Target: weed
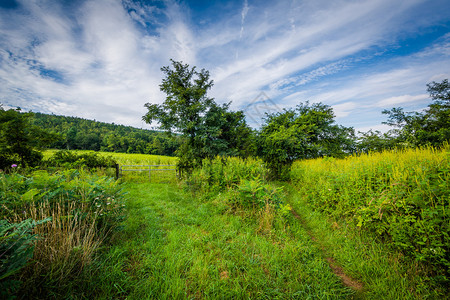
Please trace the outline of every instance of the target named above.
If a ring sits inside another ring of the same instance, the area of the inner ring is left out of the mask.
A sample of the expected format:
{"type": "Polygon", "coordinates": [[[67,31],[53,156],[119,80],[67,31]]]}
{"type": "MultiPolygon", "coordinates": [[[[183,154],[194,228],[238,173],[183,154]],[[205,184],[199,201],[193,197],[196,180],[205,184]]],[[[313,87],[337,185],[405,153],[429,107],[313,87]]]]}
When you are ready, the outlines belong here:
{"type": "MultiPolygon", "coordinates": [[[[111,179],[88,174],[82,170],[71,170],[53,175],[43,171],[34,172],[29,176],[14,174],[6,175],[0,173],[0,200],[2,218],[6,219],[16,224],[23,224],[29,220],[45,220],[49,221],[33,227],[32,235],[40,238],[33,240],[33,261],[13,277],[23,282],[18,294],[25,297],[37,297],[43,293],[51,292],[61,296],[72,290],[82,277],[88,273],[100,247],[124,218],[124,205],[121,199],[122,195],[118,183],[111,179]]],[[[7,240],[1,240],[1,247],[7,246],[7,240]]]]}
{"type": "Polygon", "coordinates": [[[393,251],[401,251],[406,258],[421,263],[423,268],[428,270],[426,276],[440,286],[448,285],[450,270],[450,227],[449,223],[450,163],[448,155],[448,147],[439,150],[432,148],[396,150],[351,157],[340,160],[319,159],[296,162],[292,170],[292,178],[300,195],[306,199],[310,207],[326,214],[334,221],[342,222],[344,220],[357,231],[372,232],[393,251]]]}

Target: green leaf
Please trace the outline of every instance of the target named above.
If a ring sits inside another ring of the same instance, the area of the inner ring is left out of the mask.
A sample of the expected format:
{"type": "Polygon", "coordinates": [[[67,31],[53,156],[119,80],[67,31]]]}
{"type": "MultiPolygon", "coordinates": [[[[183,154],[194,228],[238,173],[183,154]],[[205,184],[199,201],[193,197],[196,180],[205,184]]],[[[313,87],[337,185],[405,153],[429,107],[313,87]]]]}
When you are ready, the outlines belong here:
{"type": "Polygon", "coordinates": [[[35,189],[31,189],[22,195],[22,200],[28,202],[32,202],[34,200],[35,196],[39,194],[40,192],[39,190],[34,188],[35,189]]]}

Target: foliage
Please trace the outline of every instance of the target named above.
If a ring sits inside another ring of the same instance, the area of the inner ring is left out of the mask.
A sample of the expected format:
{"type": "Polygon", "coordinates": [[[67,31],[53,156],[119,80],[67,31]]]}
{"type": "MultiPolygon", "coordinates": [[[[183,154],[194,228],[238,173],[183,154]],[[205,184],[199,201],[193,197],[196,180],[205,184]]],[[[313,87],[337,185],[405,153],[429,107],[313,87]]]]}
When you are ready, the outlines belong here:
{"type": "Polygon", "coordinates": [[[178,151],[181,167],[188,170],[195,166],[201,165],[201,160],[205,157],[202,153],[202,141],[198,134],[198,129],[203,123],[203,114],[207,113],[213,103],[213,99],[207,97],[206,92],[213,86],[213,81],[209,79],[209,72],[203,69],[199,72],[196,71],[194,66],[191,70],[189,66],[172,60],[173,70],[168,66],[160,68],[166,76],[163,80],[160,86],[161,91],[165,92],[167,97],[164,103],[160,105],[156,104],[146,103],[145,106],[148,110],[147,114],[142,119],[150,124],[153,120],[159,121],[161,129],[170,132],[174,130],[182,134],[184,138],[184,145],[178,151]]]}
{"type": "Polygon", "coordinates": [[[325,256],[332,257],[336,264],[340,265],[346,274],[362,283],[364,287],[362,292],[352,299],[437,299],[446,298],[445,286],[440,286],[429,279],[425,265],[407,258],[399,251],[394,250],[388,243],[384,243],[370,231],[355,229],[345,218],[331,219],[328,212],[317,210],[303,194],[297,192],[298,187],[288,186],[288,201],[299,215],[300,220],[321,249],[324,249],[325,256]]]}
{"type": "Polygon", "coordinates": [[[0,105],[0,168],[7,168],[13,164],[19,164],[22,166],[35,166],[42,160],[42,154],[38,151],[59,137],[55,134],[50,134],[31,124],[29,119],[33,117],[33,113],[21,113],[20,108],[13,110],[15,109],[4,110],[0,105]]]}
{"type": "Polygon", "coordinates": [[[36,113],[31,123],[49,132],[56,132],[62,134],[62,139],[48,145],[50,148],[72,150],[88,150],[112,152],[149,154],[173,156],[181,143],[178,135],[167,136],[165,133],[152,130],[139,129],[128,126],[107,123],[74,117],[52,115],[36,113]]]}
{"type": "Polygon", "coordinates": [[[49,157],[47,164],[53,166],[63,166],[67,168],[75,168],[86,167],[91,169],[96,168],[109,168],[114,167],[118,163],[111,157],[102,156],[95,153],[83,153],[77,154],[77,153],[65,150],[61,150],[54,153],[50,159],[49,157]]]}
{"type": "Polygon", "coordinates": [[[266,182],[268,171],[263,165],[260,160],[250,159],[243,160],[236,157],[229,158],[217,157],[213,160],[206,160],[201,168],[194,171],[188,180],[186,178],[185,185],[195,194],[199,192],[204,195],[209,195],[214,198],[216,194],[224,192],[227,196],[228,202],[233,209],[243,209],[258,212],[263,219],[268,215],[278,214],[284,218],[290,210],[289,206],[284,203],[284,197],[283,188],[266,182]]]}
{"type": "Polygon", "coordinates": [[[295,160],[327,156],[338,157],[342,157],[353,151],[352,147],[353,143],[353,129],[333,124],[334,122],[334,115],[331,107],[320,103],[310,104],[308,102],[297,106],[296,109],[286,109],[282,112],[268,114],[260,131],[259,138],[259,152],[264,162],[270,170],[273,177],[280,179],[287,179],[289,175],[289,171],[292,164],[295,160]]]}
{"type": "Polygon", "coordinates": [[[277,188],[269,184],[264,183],[259,179],[254,180],[242,180],[240,184],[237,187],[237,194],[235,198],[231,199],[232,203],[236,205],[240,206],[244,208],[263,209],[268,205],[278,208],[282,203],[282,188],[277,188]]]}
{"type": "Polygon", "coordinates": [[[359,134],[356,144],[357,151],[360,153],[378,152],[382,152],[384,150],[392,149],[401,147],[401,145],[395,143],[395,140],[387,133],[382,133],[378,130],[374,131],[370,130],[367,132],[358,132],[359,134]]]}
{"type": "Polygon", "coordinates": [[[202,125],[198,130],[198,134],[204,143],[203,150],[205,158],[211,159],[218,155],[221,156],[237,156],[245,158],[255,155],[255,132],[246,124],[244,112],[240,111],[235,112],[229,110],[230,103],[221,106],[214,103],[204,117],[204,121],[202,125]]]}
{"type": "Polygon", "coordinates": [[[383,123],[395,127],[389,132],[396,143],[414,147],[426,145],[438,146],[445,142],[450,140],[450,85],[447,78],[440,83],[432,82],[427,85],[431,97],[433,101],[424,112],[404,112],[402,108],[393,108],[390,110],[384,110],[382,113],[388,115],[388,120],[383,123]]]}
{"type": "Polygon", "coordinates": [[[43,223],[47,222],[51,219],[49,218],[39,221],[28,219],[24,220],[19,223],[10,223],[6,220],[0,220],[0,291],[1,289],[0,295],[4,298],[12,297],[16,290],[19,286],[21,282],[10,278],[11,276],[20,271],[28,262],[33,257],[34,243],[37,237],[32,231],[34,227],[43,223]]]}
{"type": "Polygon", "coordinates": [[[121,219],[122,203],[120,202],[121,194],[121,190],[120,186],[113,178],[103,177],[92,175],[82,170],[69,170],[50,175],[47,171],[35,171],[29,176],[25,176],[18,174],[0,174],[1,183],[0,188],[0,198],[1,202],[0,215],[3,218],[12,218],[17,215],[23,215],[23,212],[36,205],[48,202],[49,208],[56,208],[61,198],[63,199],[66,207],[72,202],[84,207],[87,211],[81,211],[77,208],[79,212],[84,214],[91,213],[102,213],[102,223],[109,223],[113,224],[121,219]]]}
{"type": "Polygon", "coordinates": [[[261,160],[250,158],[244,160],[236,157],[217,157],[212,160],[205,160],[203,163],[202,168],[194,170],[190,177],[184,181],[186,185],[195,191],[200,190],[210,192],[220,192],[235,187],[243,180],[256,180],[259,178],[266,179],[268,171],[264,166],[261,160]]]}
{"type": "Polygon", "coordinates": [[[324,212],[337,220],[345,219],[356,228],[376,234],[394,249],[401,250],[406,256],[423,263],[431,270],[434,280],[448,283],[450,271],[449,207],[450,183],[448,145],[444,149],[436,150],[432,148],[399,150],[351,157],[343,160],[329,159],[309,160],[296,163],[293,168],[292,175],[301,194],[313,208],[324,212]]]}
{"type": "Polygon", "coordinates": [[[88,272],[91,265],[101,244],[105,241],[124,219],[124,207],[120,185],[111,178],[91,175],[83,171],[69,170],[55,174],[50,174],[44,171],[36,171],[27,176],[16,174],[0,174],[0,217],[11,222],[19,223],[28,219],[35,220],[52,220],[35,228],[33,232],[41,237],[34,242],[33,262],[16,275],[23,283],[20,294],[32,298],[42,293],[63,291],[73,287],[77,282],[79,276],[88,272]]]}
{"type": "Polygon", "coordinates": [[[217,155],[248,155],[251,151],[247,141],[253,133],[247,126],[242,112],[228,112],[229,104],[219,105],[211,98],[207,97],[207,92],[213,85],[213,81],[209,79],[209,72],[203,69],[199,72],[185,64],[171,60],[173,69],[168,66],[160,68],[165,75],[160,88],[167,96],[163,104],[146,103],[145,107],[149,110],[143,118],[148,124],[158,120],[161,129],[170,133],[174,131],[183,134],[183,143],[177,151],[178,160],[178,168],[189,173],[195,168],[200,166],[205,158],[211,159],[217,155]]]}

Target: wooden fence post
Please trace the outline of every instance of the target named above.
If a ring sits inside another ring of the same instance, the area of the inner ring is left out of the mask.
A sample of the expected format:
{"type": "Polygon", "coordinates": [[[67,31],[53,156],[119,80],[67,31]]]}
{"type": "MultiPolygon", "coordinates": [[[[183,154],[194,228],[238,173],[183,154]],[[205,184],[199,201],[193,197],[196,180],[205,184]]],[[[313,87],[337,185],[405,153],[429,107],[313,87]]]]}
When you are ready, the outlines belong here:
{"type": "Polygon", "coordinates": [[[120,173],[119,164],[115,164],[116,173],[115,171],[116,175],[116,180],[119,179],[120,173]]]}

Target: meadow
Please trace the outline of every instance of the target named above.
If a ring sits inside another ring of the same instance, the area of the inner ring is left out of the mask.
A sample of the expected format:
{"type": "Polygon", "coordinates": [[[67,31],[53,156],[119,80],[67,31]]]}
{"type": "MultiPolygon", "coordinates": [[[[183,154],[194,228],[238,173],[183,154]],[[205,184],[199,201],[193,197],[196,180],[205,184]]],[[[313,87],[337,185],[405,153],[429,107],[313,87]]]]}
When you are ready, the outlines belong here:
{"type": "MultiPolygon", "coordinates": [[[[188,178],[166,177],[163,172],[155,174],[151,182],[145,172],[125,175],[118,180],[104,175],[103,170],[36,171],[30,174],[1,174],[1,191],[2,216],[9,224],[2,223],[2,246],[18,245],[15,256],[2,256],[2,268],[10,266],[10,275],[1,278],[0,283],[14,283],[17,289],[9,289],[10,294],[24,298],[123,299],[386,299],[439,299],[448,296],[449,260],[449,146],[440,149],[426,148],[367,154],[340,159],[326,158],[294,162],[289,182],[272,182],[267,180],[269,173],[260,160],[232,158],[207,161],[188,178]],[[20,228],[24,234],[16,240],[14,234],[20,228]]],[[[102,156],[111,156],[121,165],[162,164],[176,164],[176,158],[137,154],[97,153],[102,156]]]]}
{"type": "MultiPolygon", "coordinates": [[[[72,150],[70,151],[78,154],[89,153],[94,153],[104,157],[110,157],[117,161],[120,165],[154,165],[169,164],[173,164],[177,162],[177,157],[163,156],[159,155],[141,154],[127,153],[105,152],[100,152],[89,150],[72,150]]],[[[47,150],[43,152],[44,156],[44,159],[48,159],[55,153],[60,150],[51,149],[53,150],[47,150]]]]}
{"type": "Polygon", "coordinates": [[[294,209],[304,212],[303,217],[313,234],[319,238],[329,254],[351,274],[365,282],[369,294],[377,290],[379,285],[385,284],[392,287],[391,297],[399,294],[399,286],[416,298],[437,298],[448,295],[448,289],[450,269],[450,224],[449,219],[450,179],[449,170],[450,164],[449,145],[439,148],[407,149],[349,157],[340,160],[329,158],[299,161],[294,164],[291,174],[295,198],[291,203],[294,209]],[[350,251],[353,247],[361,252],[350,251]],[[381,280],[385,275],[389,280],[381,280]]]}

